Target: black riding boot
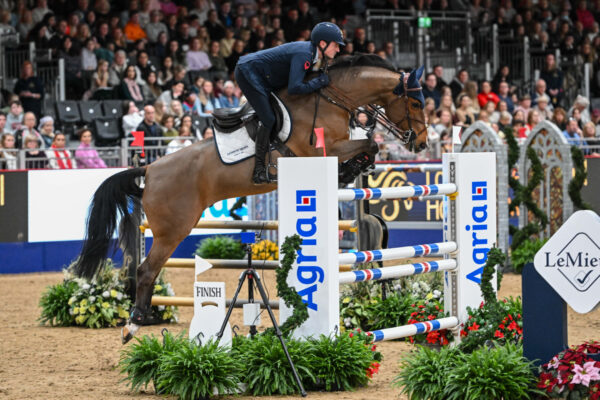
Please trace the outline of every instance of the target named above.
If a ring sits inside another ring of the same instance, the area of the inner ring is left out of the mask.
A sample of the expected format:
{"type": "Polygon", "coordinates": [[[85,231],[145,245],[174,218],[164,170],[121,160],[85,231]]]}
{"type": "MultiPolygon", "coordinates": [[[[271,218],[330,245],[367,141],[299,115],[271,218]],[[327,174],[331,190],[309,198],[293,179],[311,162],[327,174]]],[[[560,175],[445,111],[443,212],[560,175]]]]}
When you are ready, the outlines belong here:
{"type": "Polygon", "coordinates": [[[270,133],[268,129],[264,127],[261,122],[256,135],[255,144],[256,151],[255,160],[255,164],[252,179],[255,184],[263,184],[271,182],[268,177],[268,170],[265,164],[266,155],[269,150],[269,137],[270,133]]]}

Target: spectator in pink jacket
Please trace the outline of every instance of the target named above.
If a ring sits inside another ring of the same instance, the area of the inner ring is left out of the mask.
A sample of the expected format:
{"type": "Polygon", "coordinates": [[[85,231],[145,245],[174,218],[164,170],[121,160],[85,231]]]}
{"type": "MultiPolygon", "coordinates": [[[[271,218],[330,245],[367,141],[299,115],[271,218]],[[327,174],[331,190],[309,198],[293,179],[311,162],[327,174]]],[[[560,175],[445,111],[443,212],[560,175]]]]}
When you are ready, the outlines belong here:
{"type": "Polygon", "coordinates": [[[92,137],[92,133],[90,129],[84,128],[79,131],[80,143],[75,153],[75,157],[79,168],[106,168],[106,164],[99,156],[96,150],[91,147],[92,137]]]}

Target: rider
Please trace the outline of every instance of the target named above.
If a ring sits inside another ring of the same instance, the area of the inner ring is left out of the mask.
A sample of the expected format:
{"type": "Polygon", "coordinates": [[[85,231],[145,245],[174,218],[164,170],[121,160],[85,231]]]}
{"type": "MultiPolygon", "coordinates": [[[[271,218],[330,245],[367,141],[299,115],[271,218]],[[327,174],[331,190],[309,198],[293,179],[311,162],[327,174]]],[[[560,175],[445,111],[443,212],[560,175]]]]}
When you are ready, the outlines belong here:
{"type": "Polygon", "coordinates": [[[306,94],[314,92],[329,84],[329,77],[324,74],[305,82],[305,75],[312,70],[313,64],[324,57],[333,58],[344,44],[342,32],[334,23],[323,22],[316,25],[311,32],[311,42],[294,42],[281,45],[277,47],[246,55],[240,58],[235,69],[235,77],[238,84],[250,104],[256,112],[260,122],[255,141],[256,147],[255,165],[252,178],[255,184],[269,183],[268,170],[265,165],[265,158],[269,148],[269,137],[275,122],[275,116],[269,100],[271,93],[287,86],[289,94],[306,94]]]}

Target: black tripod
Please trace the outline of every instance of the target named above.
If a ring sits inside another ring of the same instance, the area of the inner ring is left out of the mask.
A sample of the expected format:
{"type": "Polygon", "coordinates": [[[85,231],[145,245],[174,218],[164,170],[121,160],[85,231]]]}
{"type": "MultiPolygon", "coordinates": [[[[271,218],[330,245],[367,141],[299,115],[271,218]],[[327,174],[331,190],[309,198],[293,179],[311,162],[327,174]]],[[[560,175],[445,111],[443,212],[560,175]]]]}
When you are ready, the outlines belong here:
{"type": "MultiPolygon", "coordinates": [[[[262,299],[263,303],[267,310],[278,338],[290,365],[298,387],[302,396],[306,398],[307,394],[304,389],[293,362],[290,356],[281,331],[269,303],[268,297],[263,286],[259,275],[252,264],[252,254],[251,243],[255,243],[255,235],[252,231],[251,236],[242,234],[242,242],[246,244],[246,249],[248,256],[248,268],[241,273],[236,291],[233,297],[222,325],[216,337],[217,344],[223,335],[224,331],[229,320],[241,289],[246,278],[248,278],[249,288],[249,302],[253,303],[253,287],[254,283],[258,289],[262,299]]],[[[256,332],[256,327],[251,325],[251,331],[252,337],[256,332]]]]}

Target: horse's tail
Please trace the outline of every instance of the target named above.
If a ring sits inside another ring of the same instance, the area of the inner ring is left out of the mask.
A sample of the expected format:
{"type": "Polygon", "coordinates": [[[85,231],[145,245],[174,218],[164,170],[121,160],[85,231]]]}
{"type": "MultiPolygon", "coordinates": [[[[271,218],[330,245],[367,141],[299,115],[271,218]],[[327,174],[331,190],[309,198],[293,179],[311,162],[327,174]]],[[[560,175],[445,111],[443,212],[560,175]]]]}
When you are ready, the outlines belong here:
{"type": "Polygon", "coordinates": [[[126,170],[116,174],[105,180],[95,192],[90,208],[87,224],[86,236],[81,254],[74,267],[75,274],[83,278],[92,279],[96,274],[107,255],[110,246],[110,242],[116,227],[118,212],[122,217],[119,230],[119,245],[125,249],[130,248],[134,241],[136,229],[139,229],[139,218],[141,214],[130,210],[140,210],[143,191],[136,183],[136,178],[144,176],[146,172],[145,167],[126,170]]]}

